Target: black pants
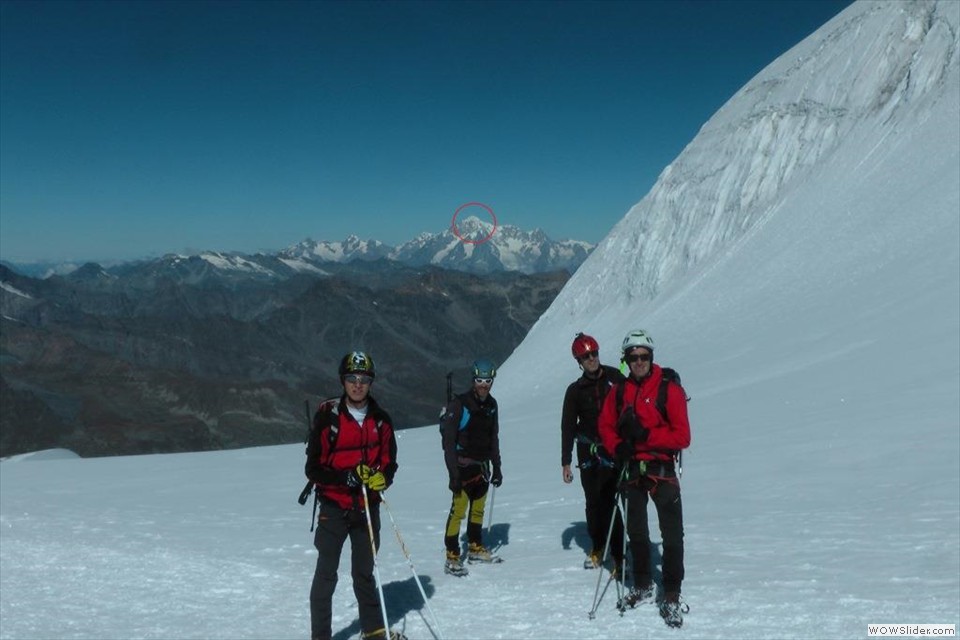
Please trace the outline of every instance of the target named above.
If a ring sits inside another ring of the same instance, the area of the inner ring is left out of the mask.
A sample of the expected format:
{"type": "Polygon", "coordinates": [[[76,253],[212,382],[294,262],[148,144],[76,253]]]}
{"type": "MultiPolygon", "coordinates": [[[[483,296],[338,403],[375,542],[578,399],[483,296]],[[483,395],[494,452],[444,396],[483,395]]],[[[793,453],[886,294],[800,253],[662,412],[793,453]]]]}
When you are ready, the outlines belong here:
{"type": "MultiPolygon", "coordinates": [[[[616,502],[617,493],[618,469],[597,465],[592,467],[580,469],[580,477],[586,502],[585,511],[588,532],[591,539],[593,551],[603,551],[616,502]]],[[[623,524],[618,510],[615,516],[614,526],[610,542],[610,556],[617,560],[623,556],[623,524]]]]}
{"type": "MultiPolygon", "coordinates": [[[[385,628],[374,575],[374,556],[370,541],[365,512],[361,510],[344,510],[333,504],[321,502],[314,542],[319,554],[310,594],[311,626],[311,638],[329,640],[332,634],[332,599],[338,579],[338,569],[342,547],[348,535],[351,542],[351,568],[354,593],[358,603],[361,630],[366,633],[385,628]]],[[[370,504],[370,514],[373,527],[375,544],[379,549],[379,533],[380,529],[379,504],[370,504]]]]}
{"type": "Polygon", "coordinates": [[[650,541],[647,510],[648,494],[652,499],[657,511],[663,545],[662,562],[663,586],[665,592],[680,592],[684,574],[682,505],[678,478],[652,478],[644,476],[637,482],[623,486],[627,504],[627,529],[634,566],[634,584],[638,586],[651,582],[650,541]]]}

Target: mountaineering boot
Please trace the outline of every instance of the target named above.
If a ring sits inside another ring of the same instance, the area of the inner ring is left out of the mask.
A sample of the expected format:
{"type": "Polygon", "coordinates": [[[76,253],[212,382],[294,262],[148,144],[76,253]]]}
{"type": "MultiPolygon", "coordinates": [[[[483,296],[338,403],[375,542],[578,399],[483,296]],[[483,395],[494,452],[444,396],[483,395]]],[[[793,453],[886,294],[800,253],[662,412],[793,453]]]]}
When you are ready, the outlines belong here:
{"type": "Polygon", "coordinates": [[[647,603],[653,601],[654,597],[654,587],[652,583],[645,583],[647,584],[632,587],[623,600],[623,608],[633,608],[638,605],[647,603]]]}
{"type": "Polygon", "coordinates": [[[665,623],[669,626],[675,628],[680,628],[683,623],[683,613],[689,611],[689,607],[681,602],[679,592],[667,592],[664,596],[659,605],[659,612],[665,623]]]}
{"type": "Polygon", "coordinates": [[[403,634],[394,630],[390,630],[388,636],[385,632],[384,627],[370,632],[361,633],[360,640],[407,640],[407,637],[403,634]]]}
{"type": "Polygon", "coordinates": [[[464,567],[458,551],[446,551],[446,559],[444,567],[444,573],[459,577],[466,576],[469,571],[464,567]]]}
{"type": "Polygon", "coordinates": [[[597,568],[601,566],[601,554],[596,550],[594,550],[589,553],[584,561],[583,565],[584,569],[593,569],[597,568]]]}
{"type": "Polygon", "coordinates": [[[500,557],[493,554],[480,543],[469,543],[467,558],[468,563],[498,563],[502,561],[500,557]]]}

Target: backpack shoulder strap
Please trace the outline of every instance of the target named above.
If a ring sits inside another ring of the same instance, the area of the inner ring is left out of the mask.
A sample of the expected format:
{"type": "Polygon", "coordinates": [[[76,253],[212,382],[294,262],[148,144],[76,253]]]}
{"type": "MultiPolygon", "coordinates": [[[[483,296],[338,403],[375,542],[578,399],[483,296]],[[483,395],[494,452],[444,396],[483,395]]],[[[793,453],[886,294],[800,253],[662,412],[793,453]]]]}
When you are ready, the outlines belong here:
{"type": "Polygon", "coordinates": [[[329,411],[331,418],[329,428],[329,433],[328,437],[331,450],[332,451],[336,443],[339,432],[339,402],[335,401],[329,401],[330,406],[329,411]]]}
{"type": "Polygon", "coordinates": [[[668,421],[668,417],[666,409],[666,403],[668,391],[668,387],[671,382],[665,378],[660,381],[656,401],[656,408],[665,421],[668,421]]]}
{"type": "Polygon", "coordinates": [[[389,415],[371,396],[370,398],[370,408],[371,406],[370,414],[373,418],[375,422],[375,426],[378,434],[380,433],[382,426],[385,422],[392,426],[394,425],[392,419],[389,415]]]}
{"type": "Polygon", "coordinates": [[[457,431],[464,431],[471,417],[471,412],[469,406],[469,392],[468,392],[455,395],[454,400],[455,403],[454,408],[459,411],[459,417],[457,421],[458,427],[457,431]]]}
{"type": "Polygon", "coordinates": [[[336,443],[339,431],[339,398],[331,398],[324,401],[319,405],[313,427],[317,432],[318,436],[326,428],[328,432],[327,437],[331,454],[336,443]]]}
{"type": "Polygon", "coordinates": [[[684,394],[685,400],[690,400],[682,386],[679,373],[674,369],[667,367],[663,367],[661,381],[658,388],[658,392],[656,400],[656,407],[664,420],[668,420],[666,406],[669,383],[676,384],[684,394]]]}
{"type": "Polygon", "coordinates": [[[323,450],[323,445],[321,439],[323,432],[327,431],[328,454],[326,462],[328,462],[336,443],[339,429],[339,398],[331,398],[320,403],[314,416],[308,438],[306,453],[308,458],[312,455],[320,455],[323,450]]]}

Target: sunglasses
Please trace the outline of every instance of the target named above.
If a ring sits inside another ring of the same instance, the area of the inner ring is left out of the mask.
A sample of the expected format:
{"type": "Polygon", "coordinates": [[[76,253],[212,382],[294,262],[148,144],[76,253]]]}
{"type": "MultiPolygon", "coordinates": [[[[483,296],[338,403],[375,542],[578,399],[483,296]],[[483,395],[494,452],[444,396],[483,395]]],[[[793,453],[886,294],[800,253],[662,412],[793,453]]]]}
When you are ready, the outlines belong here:
{"type": "Polygon", "coordinates": [[[352,374],[344,376],[344,380],[349,383],[364,385],[369,385],[372,381],[372,377],[365,375],[359,375],[352,374]]]}
{"type": "Polygon", "coordinates": [[[478,384],[487,385],[492,385],[493,381],[493,378],[481,378],[477,377],[479,378],[474,378],[474,383],[478,384]]]}
{"type": "Polygon", "coordinates": [[[624,358],[627,363],[644,362],[649,362],[653,359],[651,354],[642,353],[644,354],[632,354],[624,358]]]}
{"type": "Polygon", "coordinates": [[[599,357],[598,351],[588,351],[578,358],[578,362],[583,362],[589,359],[595,359],[599,357]]]}

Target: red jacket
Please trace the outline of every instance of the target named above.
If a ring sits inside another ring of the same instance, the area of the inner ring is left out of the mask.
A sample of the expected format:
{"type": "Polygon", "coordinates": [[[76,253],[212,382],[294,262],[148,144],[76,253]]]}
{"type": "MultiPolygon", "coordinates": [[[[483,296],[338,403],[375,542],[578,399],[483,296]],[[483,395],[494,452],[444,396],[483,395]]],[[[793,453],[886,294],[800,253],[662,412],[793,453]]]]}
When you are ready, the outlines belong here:
{"type": "MultiPolygon", "coordinates": [[[[623,403],[621,410],[632,405],[641,425],[650,431],[646,441],[635,443],[633,459],[638,460],[670,460],[674,451],[687,448],[691,441],[685,391],[677,384],[669,383],[667,389],[666,409],[668,420],[664,419],[656,407],[656,400],[663,372],[658,364],[651,364],[651,374],[638,383],[631,377],[624,382],[623,403]]],[[[598,433],[604,446],[609,452],[614,452],[623,439],[617,429],[619,416],[616,406],[617,390],[615,386],[607,394],[598,419],[598,433]]]]}
{"type": "MultiPolygon", "coordinates": [[[[344,397],[325,401],[320,404],[314,417],[312,430],[307,449],[306,476],[314,482],[321,498],[335,503],[343,509],[364,509],[362,487],[349,487],[347,481],[348,473],[362,463],[384,473],[389,488],[398,467],[396,461],[396,442],[390,418],[370,396],[368,400],[368,410],[362,425],[349,412],[344,397]]],[[[372,505],[380,501],[379,492],[368,488],[367,492],[372,505]]]]}

